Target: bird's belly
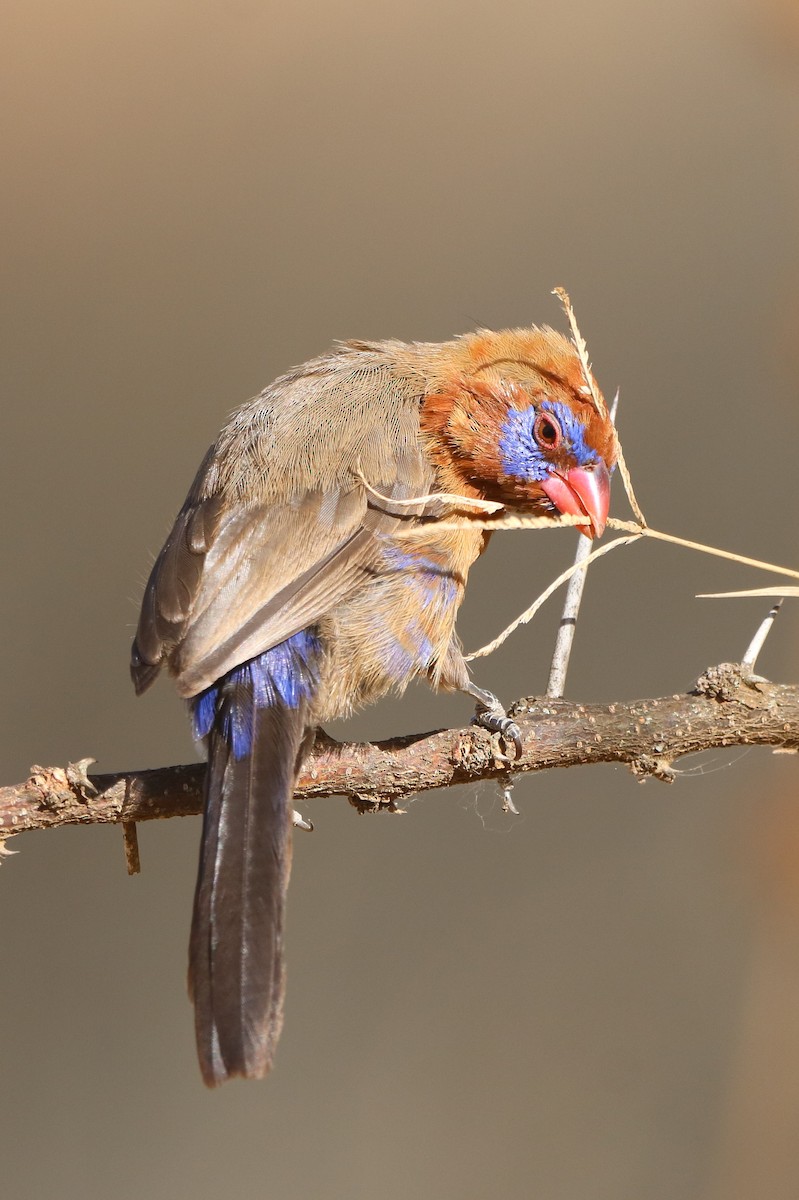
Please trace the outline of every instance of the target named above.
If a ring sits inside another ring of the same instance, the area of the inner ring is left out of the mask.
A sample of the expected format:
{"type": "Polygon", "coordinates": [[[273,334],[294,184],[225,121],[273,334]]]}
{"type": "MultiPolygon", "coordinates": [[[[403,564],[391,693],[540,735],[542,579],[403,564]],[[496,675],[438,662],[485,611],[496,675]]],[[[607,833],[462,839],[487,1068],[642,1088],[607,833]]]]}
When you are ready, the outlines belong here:
{"type": "Polygon", "coordinates": [[[319,624],[325,651],[316,720],[323,721],[342,716],[388,692],[402,692],[414,677],[428,674],[435,679],[437,666],[443,659],[453,639],[456,615],[463,595],[468,566],[479,550],[455,557],[446,546],[408,548],[395,542],[387,547],[381,569],[370,575],[358,590],[319,624]]]}

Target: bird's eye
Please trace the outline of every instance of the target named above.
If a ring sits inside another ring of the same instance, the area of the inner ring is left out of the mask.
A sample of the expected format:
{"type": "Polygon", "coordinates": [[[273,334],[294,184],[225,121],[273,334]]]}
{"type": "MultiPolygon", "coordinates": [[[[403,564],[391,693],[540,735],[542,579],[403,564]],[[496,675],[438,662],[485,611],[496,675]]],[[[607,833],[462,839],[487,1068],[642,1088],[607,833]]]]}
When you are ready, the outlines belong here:
{"type": "Polygon", "coordinates": [[[557,448],[561,441],[562,435],[560,426],[553,416],[547,413],[539,413],[534,421],[533,432],[535,440],[542,449],[551,450],[557,448]]]}

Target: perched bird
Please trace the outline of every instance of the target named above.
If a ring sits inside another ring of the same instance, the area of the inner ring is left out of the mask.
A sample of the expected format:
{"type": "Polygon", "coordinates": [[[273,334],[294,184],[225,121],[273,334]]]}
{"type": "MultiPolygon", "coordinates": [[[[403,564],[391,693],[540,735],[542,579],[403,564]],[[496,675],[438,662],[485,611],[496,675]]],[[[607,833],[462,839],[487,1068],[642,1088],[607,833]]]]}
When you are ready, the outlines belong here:
{"type": "Polygon", "coordinates": [[[261,1077],[270,1070],[284,1015],[283,924],[290,860],[293,785],[318,723],[338,717],[424,674],[435,688],[464,691],[477,702],[477,720],[514,742],[520,735],[494,696],[472,684],[454,628],[469,569],[487,544],[486,529],[468,526],[469,510],[429,499],[435,492],[498,502],[517,513],[588,515],[587,536],[600,535],[607,517],[616,436],[607,418],[594,405],[572,343],[548,327],[498,332],[480,331],[440,344],[350,341],[288,372],[235,412],[206,456],[147,583],[130,667],[137,693],[145,691],[165,663],[192,709],[195,734],[207,744],[204,821],[190,945],[189,981],[202,1077],[210,1087],[234,1076],[261,1077]],[[453,512],[468,527],[451,528],[453,512]],[[451,527],[439,530],[443,510],[451,527]]]}

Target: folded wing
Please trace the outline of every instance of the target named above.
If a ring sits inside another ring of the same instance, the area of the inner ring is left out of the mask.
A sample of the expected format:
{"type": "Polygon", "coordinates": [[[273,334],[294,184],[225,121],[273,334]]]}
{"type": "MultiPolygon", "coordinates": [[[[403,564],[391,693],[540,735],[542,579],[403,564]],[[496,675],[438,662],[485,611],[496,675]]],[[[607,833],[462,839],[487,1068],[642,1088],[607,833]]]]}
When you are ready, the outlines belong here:
{"type": "Polygon", "coordinates": [[[381,494],[403,500],[429,491],[433,471],[422,457],[418,434],[419,382],[369,368],[368,356],[350,349],[314,362],[303,373],[284,377],[236,415],[206,457],[150,576],[133,648],[131,670],[138,692],[148,687],[166,660],[183,695],[194,696],[234,667],[268,649],[310,625],[346,597],[379,562],[381,537],[417,515],[420,509],[391,511],[362,486],[361,475],[381,494]]]}

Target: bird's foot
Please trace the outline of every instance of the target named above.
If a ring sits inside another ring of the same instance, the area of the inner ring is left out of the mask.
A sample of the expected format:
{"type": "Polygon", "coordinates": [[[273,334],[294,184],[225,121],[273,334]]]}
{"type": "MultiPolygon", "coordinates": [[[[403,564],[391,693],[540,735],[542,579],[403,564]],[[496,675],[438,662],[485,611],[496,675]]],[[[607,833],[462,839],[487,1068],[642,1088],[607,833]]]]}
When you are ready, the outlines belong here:
{"type": "MultiPolygon", "coordinates": [[[[511,719],[497,697],[490,692],[475,688],[470,691],[477,700],[476,711],[471,723],[481,726],[492,733],[498,734],[506,744],[513,743],[515,750],[515,759],[522,755],[522,739],[520,727],[511,719]]],[[[504,754],[499,754],[500,760],[510,763],[512,760],[504,754]]]]}
{"type": "Polygon", "coordinates": [[[314,829],[313,823],[296,810],[293,810],[292,817],[292,823],[293,827],[301,829],[305,831],[313,831],[314,829]]]}

